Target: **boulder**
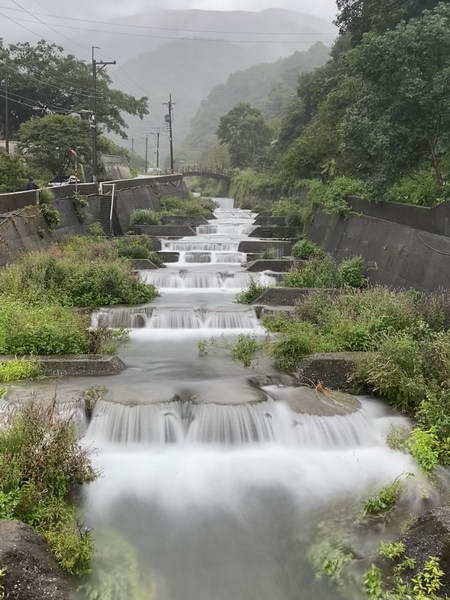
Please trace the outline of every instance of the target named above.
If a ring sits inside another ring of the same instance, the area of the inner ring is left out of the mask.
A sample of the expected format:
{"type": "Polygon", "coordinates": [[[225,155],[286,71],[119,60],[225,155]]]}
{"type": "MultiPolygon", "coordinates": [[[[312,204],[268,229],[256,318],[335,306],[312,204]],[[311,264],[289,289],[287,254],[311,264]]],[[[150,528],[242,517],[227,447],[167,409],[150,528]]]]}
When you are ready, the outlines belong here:
{"type": "Polygon", "coordinates": [[[417,573],[423,569],[427,561],[432,557],[436,557],[439,561],[440,567],[444,573],[442,580],[442,587],[438,590],[439,597],[447,597],[450,593],[450,508],[442,507],[424,513],[418,520],[401,539],[405,546],[405,556],[414,559],[416,563],[415,569],[410,573],[413,578],[417,573]]]}
{"type": "Polygon", "coordinates": [[[355,369],[356,361],[365,353],[351,352],[338,352],[340,353],[314,354],[306,357],[299,362],[297,368],[295,375],[300,382],[311,383],[316,384],[320,382],[328,388],[354,393],[360,393],[365,392],[360,387],[348,380],[355,369]]]}
{"type": "Polygon", "coordinates": [[[39,535],[29,526],[18,521],[0,521],[0,564],[5,573],[1,580],[5,599],[12,600],[73,600],[68,579],[54,559],[47,545],[39,535]]]}

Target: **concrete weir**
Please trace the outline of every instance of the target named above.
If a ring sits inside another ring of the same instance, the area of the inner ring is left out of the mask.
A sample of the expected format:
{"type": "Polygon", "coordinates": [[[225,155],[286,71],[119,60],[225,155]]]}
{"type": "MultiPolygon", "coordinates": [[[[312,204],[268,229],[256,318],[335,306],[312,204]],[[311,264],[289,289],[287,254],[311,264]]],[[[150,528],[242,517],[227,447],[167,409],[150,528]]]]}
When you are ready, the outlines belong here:
{"type": "MultiPolygon", "coordinates": [[[[92,376],[115,375],[124,370],[126,366],[120,358],[116,356],[96,355],[63,355],[59,356],[37,356],[33,357],[41,363],[45,376],[92,376]]],[[[14,359],[16,357],[10,356],[0,356],[0,362],[6,362],[14,359]]]]}

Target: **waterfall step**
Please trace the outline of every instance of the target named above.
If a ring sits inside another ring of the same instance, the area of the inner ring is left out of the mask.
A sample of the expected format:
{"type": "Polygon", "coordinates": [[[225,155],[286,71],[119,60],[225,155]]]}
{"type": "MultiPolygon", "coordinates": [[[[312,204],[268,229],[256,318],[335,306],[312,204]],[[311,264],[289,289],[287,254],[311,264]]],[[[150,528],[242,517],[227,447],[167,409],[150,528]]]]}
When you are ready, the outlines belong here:
{"type": "Polygon", "coordinates": [[[114,328],[120,328],[135,329],[139,328],[160,329],[222,329],[226,330],[239,329],[246,329],[253,330],[258,328],[258,319],[253,308],[247,307],[243,309],[216,308],[210,309],[203,307],[191,308],[143,306],[145,307],[122,307],[103,309],[93,314],[92,321],[93,326],[104,325],[114,328]]]}

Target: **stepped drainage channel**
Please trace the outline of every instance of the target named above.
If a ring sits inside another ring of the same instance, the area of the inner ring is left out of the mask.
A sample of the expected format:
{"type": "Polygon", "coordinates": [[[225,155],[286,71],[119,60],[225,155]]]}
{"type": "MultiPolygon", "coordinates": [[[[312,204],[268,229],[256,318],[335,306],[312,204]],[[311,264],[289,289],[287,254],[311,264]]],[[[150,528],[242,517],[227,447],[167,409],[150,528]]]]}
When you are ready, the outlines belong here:
{"type": "MultiPolygon", "coordinates": [[[[121,349],[121,357],[129,368],[112,379],[97,381],[109,387],[107,395],[96,405],[85,435],[86,444],[99,450],[95,456],[103,476],[85,489],[85,506],[89,524],[95,531],[113,531],[136,553],[137,576],[146,593],[145,600],[337,600],[340,596],[327,582],[317,579],[307,556],[317,523],[336,509],[355,508],[379,486],[391,483],[399,474],[417,471],[408,455],[387,449],[383,438],[389,424],[404,421],[388,413],[382,404],[362,399],[362,409],[326,416],[296,413],[292,400],[297,388],[272,385],[258,389],[249,385],[248,377],[274,371],[262,358],[252,371],[231,360],[229,353],[221,348],[243,332],[264,340],[265,335],[252,308],[234,303],[235,293],[248,285],[250,278],[239,263],[246,259],[234,244],[253,228],[253,214],[233,209],[232,199],[221,199],[216,221],[200,226],[197,238],[164,242],[164,249],[178,249],[183,267],[169,263],[168,268],[140,274],[144,280],[160,287],[161,295],[149,306],[100,310],[93,317],[93,323],[130,328],[130,342],[121,349]],[[221,341],[200,357],[198,343],[208,344],[213,335],[221,341]],[[219,261],[234,263],[224,270],[210,267],[219,261]]],[[[423,481],[418,475],[410,485],[421,486],[423,481]]],[[[270,276],[257,275],[261,282],[270,282],[270,276]]]]}

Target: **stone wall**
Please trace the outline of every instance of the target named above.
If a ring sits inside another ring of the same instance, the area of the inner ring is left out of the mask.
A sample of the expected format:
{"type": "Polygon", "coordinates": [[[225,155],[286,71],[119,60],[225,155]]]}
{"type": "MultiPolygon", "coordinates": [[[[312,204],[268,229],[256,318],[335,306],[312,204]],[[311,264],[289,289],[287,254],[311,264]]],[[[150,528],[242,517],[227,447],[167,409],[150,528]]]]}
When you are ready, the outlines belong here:
{"type": "Polygon", "coordinates": [[[338,261],[360,255],[368,264],[368,274],[372,283],[397,288],[414,288],[421,291],[430,292],[450,287],[449,271],[450,259],[450,237],[430,233],[401,224],[363,215],[351,215],[346,219],[331,217],[321,212],[317,212],[307,230],[307,237],[332,254],[338,261]]]}

